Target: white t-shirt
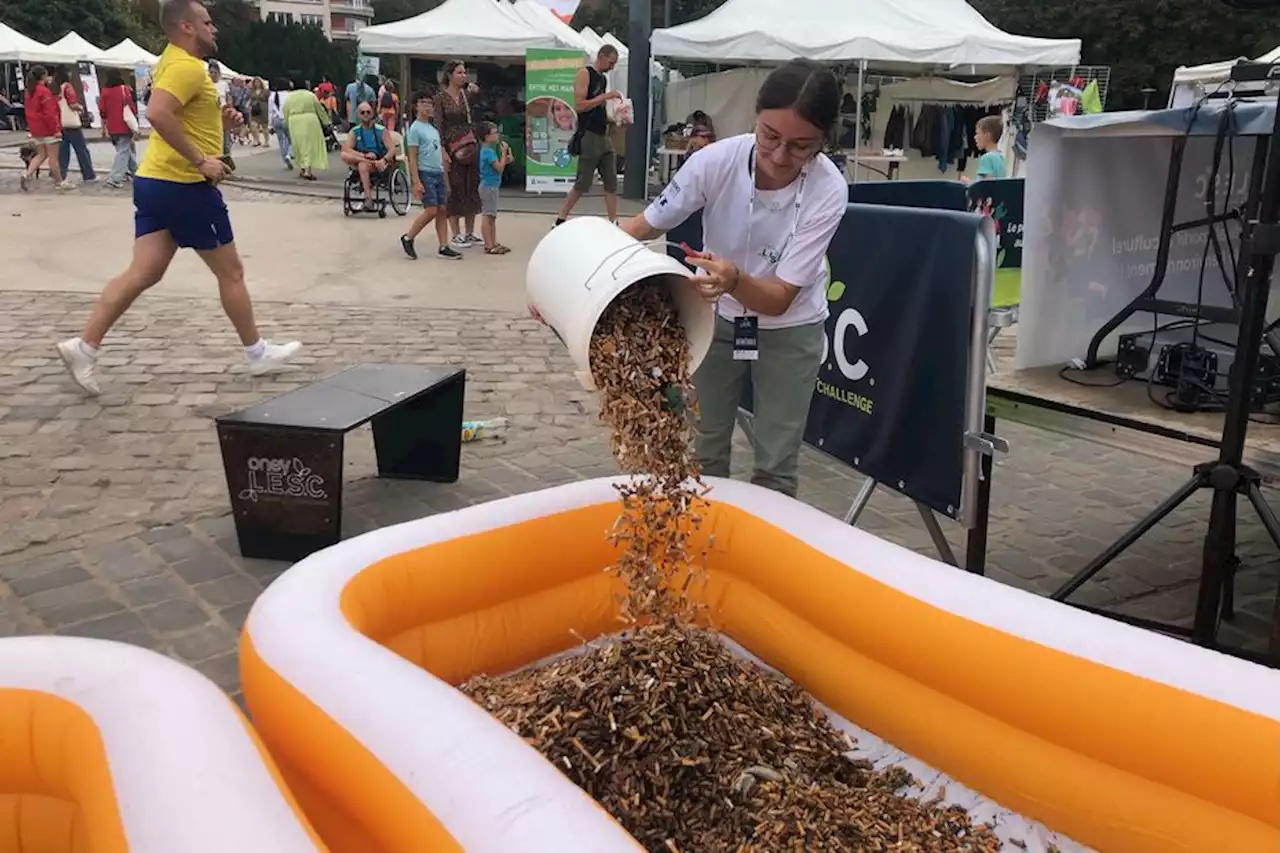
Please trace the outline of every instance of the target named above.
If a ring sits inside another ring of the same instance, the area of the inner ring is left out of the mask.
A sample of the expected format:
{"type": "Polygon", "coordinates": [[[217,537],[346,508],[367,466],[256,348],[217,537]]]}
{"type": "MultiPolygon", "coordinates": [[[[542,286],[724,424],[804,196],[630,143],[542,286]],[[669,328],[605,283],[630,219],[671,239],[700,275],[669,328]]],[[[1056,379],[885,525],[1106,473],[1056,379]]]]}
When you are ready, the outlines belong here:
{"type": "MultiPolygon", "coordinates": [[[[807,175],[778,190],[757,190],[753,207],[750,160],[755,144],[754,133],[722,139],[691,155],[664,191],[645,211],[645,220],[654,228],[667,232],[701,209],[705,250],[734,262],[753,277],[776,277],[801,289],[789,309],[779,317],[759,316],[759,328],[786,328],[824,321],[828,315],[824,263],[827,250],[848,205],[848,186],[842,172],[824,155],[819,155],[807,166],[807,175]],[[796,206],[797,194],[802,191],[798,212],[796,206]]],[[[752,312],[727,293],[718,299],[718,313],[729,320],[752,312]]]]}

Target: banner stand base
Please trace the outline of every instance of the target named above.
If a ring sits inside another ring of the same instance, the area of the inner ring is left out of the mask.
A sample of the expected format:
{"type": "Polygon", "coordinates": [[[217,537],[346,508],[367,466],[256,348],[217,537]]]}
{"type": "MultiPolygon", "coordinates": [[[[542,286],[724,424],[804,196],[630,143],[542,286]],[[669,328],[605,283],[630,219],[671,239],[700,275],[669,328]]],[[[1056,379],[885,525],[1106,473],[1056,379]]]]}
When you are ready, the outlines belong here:
{"type": "MultiPolygon", "coordinates": [[[[933,510],[917,500],[915,505],[938,553],[942,561],[954,567],[960,566],[949,543],[944,534],[933,510]]],[[[856,527],[858,519],[867,506],[879,483],[871,477],[867,476],[843,518],[844,523],[856,527]]],[[[745,435],[754,443],[754,434],[751,422],[751,416],[747,411],[739,410],[737,420],[745,435]]]]}

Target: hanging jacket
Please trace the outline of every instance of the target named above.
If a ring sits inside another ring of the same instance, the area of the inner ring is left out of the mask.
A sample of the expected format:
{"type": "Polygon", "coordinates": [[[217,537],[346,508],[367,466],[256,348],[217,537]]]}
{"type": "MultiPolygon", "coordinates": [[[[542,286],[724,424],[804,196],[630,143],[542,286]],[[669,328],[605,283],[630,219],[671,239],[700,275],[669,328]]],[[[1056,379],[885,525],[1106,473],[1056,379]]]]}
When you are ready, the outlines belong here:
{"type": "Polygon", "coordinates": [[[940,111],[936,105],[926,104],[921,106],[920,111],[910,135],[910,147],[919,151],[922,156],[931,157],[936,155],[939,142],[939,133],[940,111]]]}
{"type": "Polygon", "coordinates": [[[885,149],[898,148],[904,148],[904,138],[906,134],[906,108],[900,105],[894,107],[887,122],[884,134],[883,145],[885,149]]]}
{"type": "Polygon", "coordinates": [[[955,113],[953,108],[948,107],[935,107],[938,112],[938,119],[934,131],[935,149],[934,153],[941,173],[947,171],[949,163],[953,161],[952,149],[955,127],[955,113]]]}

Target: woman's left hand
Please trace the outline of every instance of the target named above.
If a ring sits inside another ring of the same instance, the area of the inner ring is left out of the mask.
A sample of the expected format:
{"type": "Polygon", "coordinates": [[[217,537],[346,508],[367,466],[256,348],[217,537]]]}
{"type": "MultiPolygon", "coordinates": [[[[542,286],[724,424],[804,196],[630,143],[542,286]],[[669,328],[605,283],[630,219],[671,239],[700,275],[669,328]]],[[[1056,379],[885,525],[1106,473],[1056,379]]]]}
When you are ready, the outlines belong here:
{"type": "Polygon", "coordinates": [[[707,274],[691,277],[692,283],[697,287],[700,294],[706,301],[714,301],[724,294],[733,292],[738,285],[740,274],[738,269],[732,261],[715,256],[708,252],[686,250],[686,259],[692,265],[707,274]]]}
{"type": "Polygon", "coordinates": [[[467,93],[473,95],[478,93],[479,89],[477,84],[473,82],[467,84],[467,93]]]}

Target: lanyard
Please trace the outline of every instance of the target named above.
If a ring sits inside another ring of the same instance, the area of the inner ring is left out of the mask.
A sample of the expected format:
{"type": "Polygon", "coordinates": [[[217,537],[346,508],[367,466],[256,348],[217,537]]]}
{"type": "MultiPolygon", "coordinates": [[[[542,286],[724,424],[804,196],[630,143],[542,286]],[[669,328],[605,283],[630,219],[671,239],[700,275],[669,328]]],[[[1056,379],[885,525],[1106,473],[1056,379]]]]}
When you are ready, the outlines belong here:
{"type": "MultiPolygon", "coordinates": [[[[752,236],[752,221],[754,216],[758,194],[756,179],[755,156],[756,148],[754,144],[749,153],[749,170],[751,189],[747,216],[745,262],[742,267],[743,272],[750,274],[749,266],[753,257],[751,246],[752,236]]],[[[798,233],[803,196],[811,164],[807,163],[800,172],[799,183],[793,205],[793,218],[789,232],[777,252],[778,258],[798,233]]],[[[716,307],[718,312],[720,298],[717,298],[716,307]]],[[[774,267],[778,261],[772,261],[774,267]]]]}
{"type": "MultiPolygon", "coordinates": [[[[758,196],[758,190],[756,182],[756,169],[755,146],[753,145],[749,155],[749,170],[751,185],[746,234],[746,255],[743,270],[751,274],[748,268],[753,256],[751,247],[752,235],[752,224],[758,196]]],[[[807,162],[799,174],[799,183],[793,205],[793,218],[789,232],[777,252],[779,257],[796,235],[799,226],[803,196],[809,172],[809,165],[807,162]]]]}

